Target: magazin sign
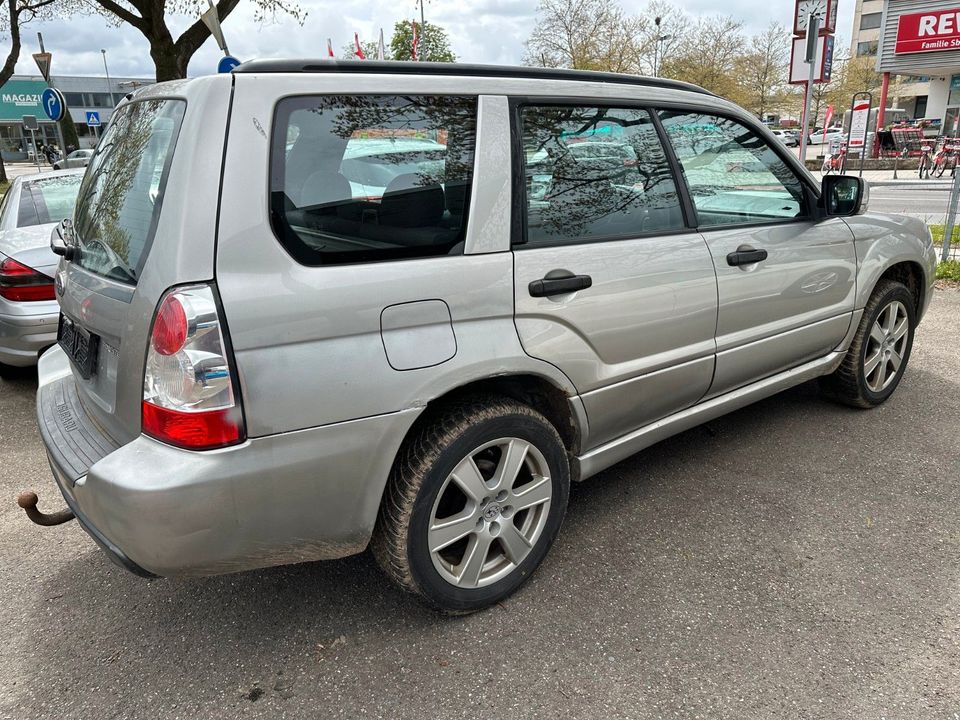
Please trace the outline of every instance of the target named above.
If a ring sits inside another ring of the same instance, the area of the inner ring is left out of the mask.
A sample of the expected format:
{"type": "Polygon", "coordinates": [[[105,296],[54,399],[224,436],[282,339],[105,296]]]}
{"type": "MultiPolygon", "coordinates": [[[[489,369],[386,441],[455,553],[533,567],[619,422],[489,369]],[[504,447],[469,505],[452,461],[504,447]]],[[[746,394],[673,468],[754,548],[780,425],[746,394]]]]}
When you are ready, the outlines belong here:
{"type": "Polygon", "coordinates": [[[0,88],[0,122],[7,121],[15,121],[19,123],[24,115],[34,115],[45,120],[46,116],[41,101],[41,96],[48,86],[45,82],[38,81],[10,80],[0,88]]]}
{"type": "Polygon", "coordinates": [[[895,54],[931,52],[960,49],[960,7],[946,10],[934,10],[900,15],[897,30],[895,48],[895,54]]]}

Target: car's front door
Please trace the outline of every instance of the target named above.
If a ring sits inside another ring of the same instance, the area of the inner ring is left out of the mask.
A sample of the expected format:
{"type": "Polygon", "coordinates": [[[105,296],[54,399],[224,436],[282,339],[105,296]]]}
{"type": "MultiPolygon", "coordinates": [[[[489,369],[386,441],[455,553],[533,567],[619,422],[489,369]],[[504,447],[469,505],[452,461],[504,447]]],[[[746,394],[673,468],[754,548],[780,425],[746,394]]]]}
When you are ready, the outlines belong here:
{"type": "Polygon", "coordinates": [[[526,353],[557,365],[580,391],[590,424],[588,449],[697,402],[708,390],[714,369],[714,333],[717,309],[716,280],[710,253],[702,237],[686,225],[675,182],[651,117],[645,110],[584,105],[529,105],[521,106],[515,115],[522,144],[522,174],[516,211],[520,216],[514,239],[516,325],[526,353]]]}
{"type": "Polygon", "coordinates": [[[718,277],[717,364],[710,395],[714,396],[828,353],[842,341],[847,332],[854,307],[856,258],[852,232],[840,218],[816,219],[809,192],[778,150],[756,132],[737,120],[707,113],[671,111],[661,113],[661,120],[680,163],[697,214],[698,226],[710,249],[718,277]]]}

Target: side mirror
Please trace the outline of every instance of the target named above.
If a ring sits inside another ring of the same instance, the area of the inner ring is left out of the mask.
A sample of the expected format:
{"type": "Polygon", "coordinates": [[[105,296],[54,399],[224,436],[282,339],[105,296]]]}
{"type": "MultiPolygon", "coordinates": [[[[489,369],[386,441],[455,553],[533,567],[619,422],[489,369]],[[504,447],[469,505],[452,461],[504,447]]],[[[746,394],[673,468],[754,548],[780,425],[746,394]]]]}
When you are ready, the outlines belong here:
{"type": "Polygon", "coordinates": [[[827,216],[851,216],[866,212],[869,196],[868,186],[861,178],[848,175],[828,175],[822,178],[821,195],[819,205],[827,216]]]}

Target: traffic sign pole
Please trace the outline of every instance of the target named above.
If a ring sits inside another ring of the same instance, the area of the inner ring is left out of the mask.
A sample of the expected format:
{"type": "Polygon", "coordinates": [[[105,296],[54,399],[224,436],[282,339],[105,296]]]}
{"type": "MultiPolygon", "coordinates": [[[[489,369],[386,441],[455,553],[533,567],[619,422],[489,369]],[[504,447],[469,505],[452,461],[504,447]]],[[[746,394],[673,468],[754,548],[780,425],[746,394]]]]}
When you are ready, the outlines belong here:
{"type": "Polygon", "coordinates": [[[802,163],[806,166],[806,160],[810,106],[812,101],[812,93],[815,80],[817,39],[819,34],[820,17],[810,16],[808,25],[805,52],[805,60],[809,65],[808,77],[805,90],[805,94],[801,125],[801,134],[799,155],[802,163]]]}

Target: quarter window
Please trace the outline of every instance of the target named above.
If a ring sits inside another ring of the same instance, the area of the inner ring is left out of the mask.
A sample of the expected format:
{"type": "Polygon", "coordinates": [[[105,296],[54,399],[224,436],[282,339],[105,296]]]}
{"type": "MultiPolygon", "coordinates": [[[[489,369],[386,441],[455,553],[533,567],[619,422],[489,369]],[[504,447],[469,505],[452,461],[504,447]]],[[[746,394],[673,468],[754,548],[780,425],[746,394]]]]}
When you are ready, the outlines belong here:
{"type": "Polygon", "coordinates": [[[682,229],[684,222],[675,184],[656,130],[645,110],[588,106],[527,106],[521,112],[526,202],[526,234],[523,241],[533,246],[568,244],[603,239],[622,238],[682,229]]]}
{"type": "Polygon", "coordinates": [[[279,102],[274,125],[271,178],[271,214],[274,228],[286,249],[300,262],[310,265],[375,261],[462,253],[473,170],[477,105],[476,98],[411,96],[328,96],[290,98],[279,102]]]}
{"type": "Polygon", "coordinates": [[[804,213],[803,185],[780,156],[761,138],[752,131],[734,120],[709,114],[664,112],[661,116],[664,127],[681,165],[696,209],[700,227],[782,220],[801,217],[804,213]]]}

